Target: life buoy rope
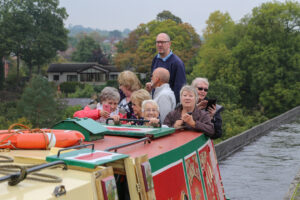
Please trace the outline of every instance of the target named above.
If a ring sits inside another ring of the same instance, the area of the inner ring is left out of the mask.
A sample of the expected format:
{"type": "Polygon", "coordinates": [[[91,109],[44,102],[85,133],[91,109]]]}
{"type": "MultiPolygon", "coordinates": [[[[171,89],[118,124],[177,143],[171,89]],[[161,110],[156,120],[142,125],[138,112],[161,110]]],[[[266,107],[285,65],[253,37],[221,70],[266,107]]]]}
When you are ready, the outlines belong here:
{"type": "Polygon", "coordinates": [[[21,175],[14,178],[9,181],[9,185],[11,185],[12,186],[17,184],[25,179],[28,179],[42,182],[53,183],[58,183],[62,182],[62,179],[59,177],[58,176],[41,173],[37,173],[37,172],[31,174],[27,176],[27,168],[33,167],[37,165],[25,166],[11,164],[9,165],[0,165],[0,174],[7,175],[14,173],[19,171],[21,175]],[[18,169],[20,170],[15,170],[18,169]]]}
{"type": "MultiPolygon", "coordinates": [[[[36,165],[26,165],[26,166],[11,164],[0,165],[0,174],[7,175],[20,171],[20,175],[16,177],[11,178],[8,183],[10,186],[17,185],[17,184],[25,179],[28,179],[42,182],[53,183],[58,183],[62,182],[62,179],[59,177],[52,175],[41,173],[36,172],[31,174],[27,176],[27,169],[33,167],[38,166],[36,165]],[[15,169],[20,169],[18,170],[15,169]]],[[[15,161],[12,158],[8,156],[4,156],[0,155],[0,163],[6,163],[15,161]]]]}
{"type": "Polygon", "coordinates": [[[32,129],[29,128],[29,127],[22,124],[15,123],[10,126],[7,132],[4,132],[0,133],[1,134],[9,134],[9,135],[0,141],[0,146],[4,146],[11,145],[14,149],[18,149],[16,147],[11,144],[10,140],[7,140],[11,137],[16,134],[22,134],[24,133],[29,134],[33,134],[42,133],[44,137],[45,141],[45,149],[47,150],[55,146],[56,140],[55,136],[52,131],[50,133],[46,132],[43,130],[38,128],[32,129]],[[25,128],[12,131],[14,127],[15,127],[18,126],[25,128]],[[7,143],[4,143],[4,141],[7,141],[7,143]]]}

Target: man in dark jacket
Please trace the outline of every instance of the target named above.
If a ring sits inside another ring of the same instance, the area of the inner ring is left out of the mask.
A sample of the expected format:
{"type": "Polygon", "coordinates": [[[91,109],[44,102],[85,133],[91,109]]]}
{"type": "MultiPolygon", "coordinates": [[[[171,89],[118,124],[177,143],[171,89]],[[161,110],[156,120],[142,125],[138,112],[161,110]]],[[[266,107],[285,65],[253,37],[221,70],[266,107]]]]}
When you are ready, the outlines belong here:
{"type": "MultiPolygon", "coordinates": [[[[171,88],[174,92],[176,99],[176,103],[180,102],[179,101],[179,93],[182,86],[186,84],[186,81],[185,66],[181,59],[173,53],[171,49],[170,50],[171,44],[170,37],[165,33],[159,33],[156,39],[156,46],[158,53],[154,58],[152,62],[151,69],[151,75],[156,68],[161,67],[166,68],[170,73],[170,77],[169,84],[171,88]]],[[[149,92],[152,89],[151,84],[152,83],[148,83],[147,82],[146,87],[149,92]]]]}

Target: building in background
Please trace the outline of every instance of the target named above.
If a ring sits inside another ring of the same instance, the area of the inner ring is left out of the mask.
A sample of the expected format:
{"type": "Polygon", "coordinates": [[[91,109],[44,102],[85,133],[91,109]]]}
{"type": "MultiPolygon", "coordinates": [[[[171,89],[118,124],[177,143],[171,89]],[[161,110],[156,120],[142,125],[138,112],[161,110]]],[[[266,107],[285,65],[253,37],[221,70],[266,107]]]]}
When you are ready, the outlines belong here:
{"type": "Polygon", "coordinates": [[[51,64],[48,69],[47,71],[48,77],[48,81],[55,82],[59,84],[65,82],[76,82],[87,83],[95,85],[101,85],[105,84],[108,80],[117,80],[118,75],[120,72],[117,67],[110,65],[106,65],[106,66],[98,64],[99,63],[59,63],[55,64],[51,64]]]}

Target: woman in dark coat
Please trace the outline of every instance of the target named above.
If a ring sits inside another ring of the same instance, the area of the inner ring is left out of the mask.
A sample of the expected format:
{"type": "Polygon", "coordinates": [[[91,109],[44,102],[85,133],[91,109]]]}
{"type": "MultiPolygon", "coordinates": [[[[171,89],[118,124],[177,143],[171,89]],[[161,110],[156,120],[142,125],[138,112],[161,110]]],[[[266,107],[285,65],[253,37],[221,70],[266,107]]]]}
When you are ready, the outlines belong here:
{"type": "Polygon", "coordinates": [[[180,95],[180,104],[175,109],[175,110],[170,112],[166,117],[163,123],[165,125],[176,128],[183,128],[188,130],[192,130],[202,132],[211,138],[214,134],[214,126],[211,120],[209,113],[201,110],[196,107],[196,103],[198,102],[198,96],[197,92],[194,87],[187,85],[181,88],[180,95]]]}
{"type": "MultiPolygon", "coordinates": [[[[192,86],[195,87],[198,93],[199,98],[197,103],[197,107],[201,110],[205,110],[205,109],[207,106],[208,100],[207,96],[209,85],[209,83],[207,79],[205,78],[201,78],[197,77],[199,78],[195,78],[192,83],[192,86]]],[[[210,138],[214,139],[218,138],[222,136],[222,118],[220,112],[224,109],[221,105],[217,104],[216,104],[211,107],[208,107],[207,111],[210,115],[212,123],[214,124],[215,132],[214,136],[210,138]]]]}

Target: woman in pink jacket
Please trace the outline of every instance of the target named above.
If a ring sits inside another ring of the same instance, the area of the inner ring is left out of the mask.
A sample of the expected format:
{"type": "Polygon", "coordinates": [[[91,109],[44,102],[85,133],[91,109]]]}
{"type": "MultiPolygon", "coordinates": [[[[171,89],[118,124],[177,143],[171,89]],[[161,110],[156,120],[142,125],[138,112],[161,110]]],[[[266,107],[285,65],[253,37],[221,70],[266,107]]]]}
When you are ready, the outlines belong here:
{"type": "Polygon", "coordinates": [[[118,104],[120,100],[120,95],[117,89],[112,87],[106,87],[101,91],[100,96],[100,103],[98,103],[96,109],[91,108],[88,104],[83,110],[77,111],[75,112],[73,116],[76,117],[83,118],[85,117],[90,118],[102,123],[106,121],[106,119],[114,116],[115,115],[119,115],[121,119],[122,118],[127,117],[119,113],[118,104]]]}

